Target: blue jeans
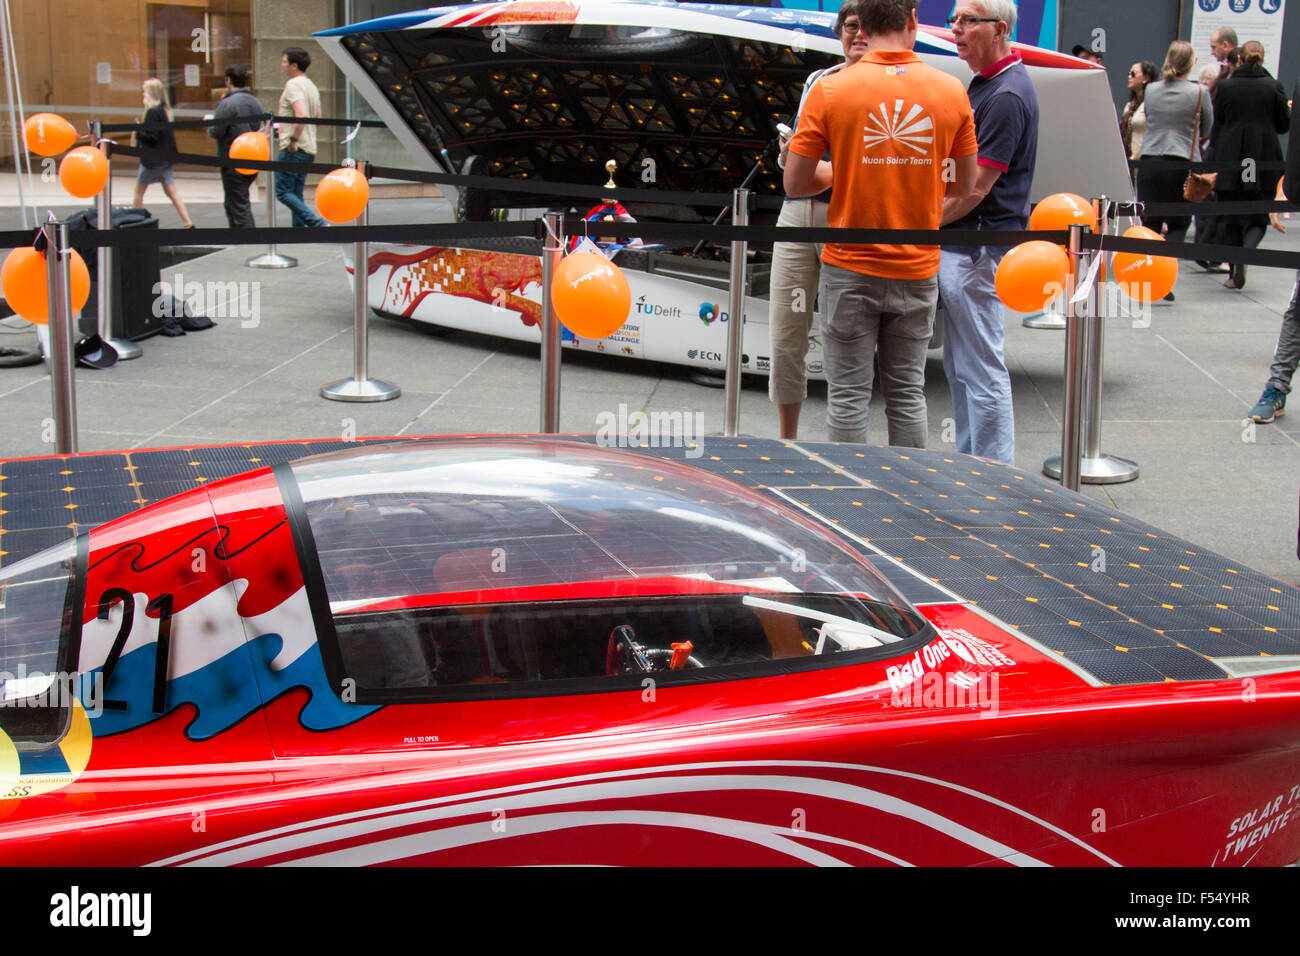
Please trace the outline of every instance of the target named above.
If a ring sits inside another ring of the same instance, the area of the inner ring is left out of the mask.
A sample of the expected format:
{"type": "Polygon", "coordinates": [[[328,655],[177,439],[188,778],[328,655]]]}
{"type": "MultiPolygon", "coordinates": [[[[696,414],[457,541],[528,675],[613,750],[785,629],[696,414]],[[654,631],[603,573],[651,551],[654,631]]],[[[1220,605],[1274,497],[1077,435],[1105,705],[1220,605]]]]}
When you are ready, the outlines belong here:
{"type": "MultiPolygon", "coordinates": [[[[285,173],[277,172],[274,177],[276,199],[290,209],[293,227],[321,227],[325,225],[324,221],[309,209],[302,197],[307,173],[285,173]]],[[[309,154],[299,150],[292,152],[286,149],[280,151],[276,160],[282,162],[311,164],[314,160],[314,154],[309,154]]]]}
{"type": "Polygon", "coordinates": [[[1007,251],[1006,247],[968,248],[942,249],[939,276],[939,295],[944,313],[944,346],[943,363],[953,400],[957,451],[1014,464],[1014,418],[1010,378],[1004,355],[1004,307],[996,293],[994,279],[997,266],[1007,251]]]}

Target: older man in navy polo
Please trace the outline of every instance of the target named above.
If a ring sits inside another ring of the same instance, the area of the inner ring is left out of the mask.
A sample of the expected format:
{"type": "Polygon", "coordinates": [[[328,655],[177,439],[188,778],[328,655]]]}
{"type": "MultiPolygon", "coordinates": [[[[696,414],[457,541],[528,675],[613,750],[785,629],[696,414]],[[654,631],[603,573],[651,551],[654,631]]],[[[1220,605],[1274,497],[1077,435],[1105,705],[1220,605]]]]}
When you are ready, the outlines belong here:
{"type": "MultiPolygon", "coordinates": [[[[1009,44],[1017,13],[1013,0],[958,0],[950,21],[959,55],[975,73],[968,88],[979,143],[978,172],[973,191],[967,198],[945,200],[943,218],[945,227],[963,229],[1016,230],[1027,226],[1039,120],[1038,102],[1028,73],[1009,44]]],[[[1014,418],[1010,378],[1004,355],[1004,309],[994,288],[994,275],[1007,247],[950,247],[942,250],[938,292],[944,313],[944,366],[953,400],[957,451],[1014,464],[1014,418]]]]}

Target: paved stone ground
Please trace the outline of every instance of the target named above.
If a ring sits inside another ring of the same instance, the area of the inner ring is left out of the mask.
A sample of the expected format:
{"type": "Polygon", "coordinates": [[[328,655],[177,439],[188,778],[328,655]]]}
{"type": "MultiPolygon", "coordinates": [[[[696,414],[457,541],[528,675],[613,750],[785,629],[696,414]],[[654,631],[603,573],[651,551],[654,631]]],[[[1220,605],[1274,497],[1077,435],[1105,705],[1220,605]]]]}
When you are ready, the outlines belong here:
{"type": "MultiPolygon", "coordinates": [[[[219,328],[174,339],[156,337],[143,343],[144,357],[105,371],[77,370],[81,449],[92,450],[290,438],[537,430],[539,418],[537,349],[525,344],[463,333],[440,337],[388,320],[371,322],[370,374],[402,385],[401,399],[371,406],[325,402],[316,391],[322,383],[350,375],[352,367],[351,295],[338,246],[283,246],[301,265],[286,271],[250,270],[242,262],[259,249],[233,247],[178,266],[186,280],[258,282],[260,313],[256,324],[221,318],[219,328]]],[[[1274,424],[1249,427],[1243,419],[1262,389],[1283,311],[1292,293],[1294,273],[1253,267],[1244,292],[1225,290],[1222,279],[1185,262],[1174,303],[1157,303],[1146,323],[1116,317],[1107,323],[1103,451],[1139,461],[1140,479],[1124,485],[1086,486],[1088,493],[1126,512],[1297,585],[1300,565],[1296,555],[1297,493],[1300,486],[1300,409],[1274,424]]],[[[706,431],[721,431],[723,392],[696,384],[680,367],[565,352],[561,428],[590,433],[599,427],[597,416],[626,404],[630,410],[703,412],[706,431]]],[[[1028,329],[1011,315],[1007,332],[1017,415],[1017,465],[1034,472],[1060,449],[1063,334],[1028,329]]],[[[42,424],[50,414],[49,378],[43,366],[0,370],[0,458],[51,453],[42,424]]],[[[448,221],[449,209],[441,199],[376,200],[371,221],[377,223],[448,221]]],[[[952,408],[937,351],[933,353],[927,383],[932,448],[943,448],[952,408]]],[[[741,430],[755,435],[776,436],[776,421],[762,379],[753,379],[742,393],[741,430]]],[[[824,441],[825,387],[816,385],[804,411],[804,437],[824,441]]],[[[200,226],[224,226],[220,204],[196,189],[191,215],[200,226]]],[[[35,336],[21,321],[9,320],[0,327],[0,343],[29,344],[35,336]]],[[[1300,219],[1286,236],[1270,232],[1265,247],[1300,250],[1300,219]]],[[[151,206],[166,228],[180,225],[176,211],[158,194],[151,206]]],[[[885,441],[883,407],[876,401],[870,433],[872,442],[885,441]]],[[[20,227],[19,210],[0,207],[0,230],[20,227]]]]}

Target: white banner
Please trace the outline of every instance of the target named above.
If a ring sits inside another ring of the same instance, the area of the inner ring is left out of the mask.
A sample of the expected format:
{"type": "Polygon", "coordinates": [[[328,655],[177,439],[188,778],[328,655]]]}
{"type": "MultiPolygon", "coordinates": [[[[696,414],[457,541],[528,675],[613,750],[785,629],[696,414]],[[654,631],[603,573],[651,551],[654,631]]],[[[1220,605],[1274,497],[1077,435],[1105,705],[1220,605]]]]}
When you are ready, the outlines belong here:
{"type": "MultiPolygon", "coordinates": [[[[1194,8],[1190,41],[1196,53],[1198,65],[1214,62],[1210,49],[1210,36],[1217,29],[1225,26],[1233,28],[1237,34],[1239,46],[1250,40],[1261,42],[1265,50],[1265,67],[1276,79],[1277,75],[1285,12],[1285,0],[1197,0],[1194,8]]],[[[1198,70],[1190,78],[1195,80],[1198,70]]]]}

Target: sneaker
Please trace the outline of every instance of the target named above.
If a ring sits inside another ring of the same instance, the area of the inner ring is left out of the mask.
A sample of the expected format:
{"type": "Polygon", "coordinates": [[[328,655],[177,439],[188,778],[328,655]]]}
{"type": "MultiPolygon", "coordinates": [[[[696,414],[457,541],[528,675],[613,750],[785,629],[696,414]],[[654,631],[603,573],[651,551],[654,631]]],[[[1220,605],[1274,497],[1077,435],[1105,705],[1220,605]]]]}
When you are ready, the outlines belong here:
{"type": "Polygon", "coordinates": [[[1271,386],[1267,386],[1259,400],[1249,413],[1251,418],[1258,423],[1272,423],[1276,417],[1282,417],[1285,413],[1286,394],[1271,386]]]}

